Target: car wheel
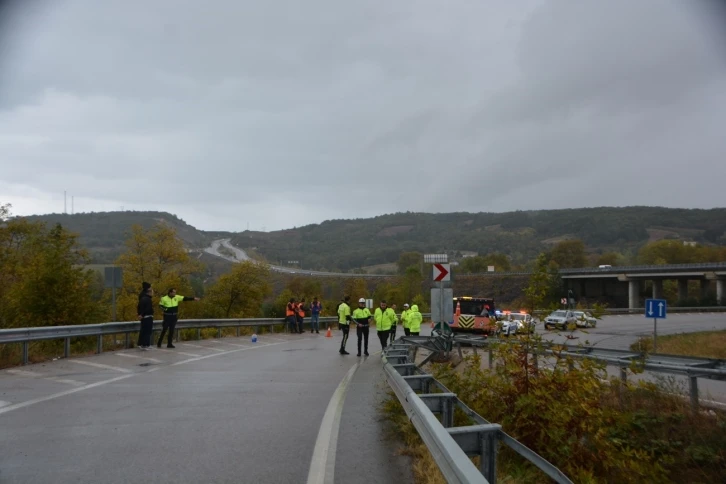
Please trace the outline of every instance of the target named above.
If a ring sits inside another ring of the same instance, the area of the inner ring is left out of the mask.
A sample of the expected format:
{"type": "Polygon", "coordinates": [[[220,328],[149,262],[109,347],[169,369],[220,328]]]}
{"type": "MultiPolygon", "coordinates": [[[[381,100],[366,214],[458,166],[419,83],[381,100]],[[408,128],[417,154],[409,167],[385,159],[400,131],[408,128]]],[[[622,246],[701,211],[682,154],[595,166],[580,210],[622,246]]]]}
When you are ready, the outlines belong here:
{"type": "Polygon", "coordinates": [[[550,325],[546,323],[545,323],[544,327],[546,330],[550,330],[550,325]]]}

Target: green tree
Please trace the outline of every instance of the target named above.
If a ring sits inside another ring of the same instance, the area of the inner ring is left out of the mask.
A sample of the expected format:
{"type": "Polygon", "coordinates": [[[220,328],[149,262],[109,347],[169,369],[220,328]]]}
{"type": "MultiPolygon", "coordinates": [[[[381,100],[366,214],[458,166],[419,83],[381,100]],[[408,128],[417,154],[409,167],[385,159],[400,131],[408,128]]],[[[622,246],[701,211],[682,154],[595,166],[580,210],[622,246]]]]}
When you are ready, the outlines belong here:
{"type": "Polygon", "coordinates": [[[585,253],[585,248],[584,243],[580,240],[565,240],[556,244],[551,251],[551,259],[561,268],[579,268],[587,266],[587,259],[585,253]]]}
{"type": "Polygon", "coordinates": [[[70,325],[97,322],[102,313],[101,306],[91,297],[95,281],[94,273],[84,267],[88,260],[88,253],[78,245],[77,235],[69,233],[59,223],[48,231],[43,223],[30,223],[23,219],[15,219],[0,227],[0,321],[3,327],[70,325]]]}
{"type": "Polygon", "coordinates": [[[423,255],[418,252],[403,252],[399,257],[397,264],[398,273],[404,275],[410,267],[414,267],[419,268],[421,264],[423,259],[423,255]]]}
{"type": "Polygon", "coordinates": [[[610,265],[614,267],[621,265],[624,258],[621,253],[613,252],[608,252],[599,256],[597,260],[597,265],[610,265]]]}
{"type": "Polygon", "coordinates": [[[233,318],[247,318],[260,316],[263,300],[271,293],[270,274],[268,266],[247,261],[236,264],[229,273],[220,277],[218,281],[207,290],[207,294],[204,300],[207,311],[212,317],[233,318]]]}
{"type": "Polygon", "coordinates": [[[349,295],[351,297],[351,301],[357,305],[357,300],[362,297],[366,298],[369,296],[369,292],[366,280],[361,278],[351,278],[346,280],[344,284],[344,291],[345,295],[349,295]]]}
{"type": "Polygon", "coordinates": [[[556,270],[552,268],[548,259],[547,254],[542,253],[537,257],[533,272],[530,277],[528,285],[524,290],[526,306],[530,313],[534,314],[535,310],[540,309],[557,297],[557,293],[560,285],[560,279],[556,270]]]}
{"type": "MultiPolygon", "coordinates": [[[[149,282],[156,290],[157,297],[164,295],[169,288],[175,287],[180,295],[193,295],[190,279],[191,275],[202,270],[202,266],[197,260],[190,257],[183,243],[173,228],[163,224],[158,224],[148,230],[136,224],[132,226],[130,236],[125,242],[126,250],[115,262],[123,268],[123,292],[117,299],[117,317],[122,320],[135,320],[138,297],[142,282],[149,282]]],[[[183,312],[187,315],[199,314],[202,305],[195,305],[184,306],[183,312]]]]}

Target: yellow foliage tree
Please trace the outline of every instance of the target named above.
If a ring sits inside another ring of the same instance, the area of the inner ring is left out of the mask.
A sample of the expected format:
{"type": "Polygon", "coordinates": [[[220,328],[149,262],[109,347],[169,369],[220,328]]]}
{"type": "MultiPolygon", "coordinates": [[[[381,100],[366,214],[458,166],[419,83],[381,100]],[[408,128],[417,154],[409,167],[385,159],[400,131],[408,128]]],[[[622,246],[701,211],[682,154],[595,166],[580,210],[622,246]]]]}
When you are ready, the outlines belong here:
{"type": "Polygon", "coordinates": [[[273,291],[270,282],[270,269],[265,265],[245,261],[235,265],[229,273],[221,276],[217,282],[209,288],[204,299],[207,313],[214,317],[227,318],[244,318],[257,317],[261,314],[263,300],[273,291]]]}
{"type": "MultiPolygon", "coordinates": [[[[156,305],[159,297],[165,294],[168,289],[176,287],[178,294],[191,296],[193,293],[189,279],[191,275],[202,270],[202,264],[190,257],[184,246],[183,242],[177,235],[174,229],[163,224],[158,224],[148,230],[136,224],[131,229],[131,235],[125,242],[126,250],[117,260],[123,271],[123,289],[117,300],[117,315],[120,320],[137,320],[136,308],[142,282],[150,282],[156,293],[154,304],[156,305]]],[[[198,304],[191,304],[181,309],[185,314],[193,316],[200,313],[201,309],[198,304]]]]}

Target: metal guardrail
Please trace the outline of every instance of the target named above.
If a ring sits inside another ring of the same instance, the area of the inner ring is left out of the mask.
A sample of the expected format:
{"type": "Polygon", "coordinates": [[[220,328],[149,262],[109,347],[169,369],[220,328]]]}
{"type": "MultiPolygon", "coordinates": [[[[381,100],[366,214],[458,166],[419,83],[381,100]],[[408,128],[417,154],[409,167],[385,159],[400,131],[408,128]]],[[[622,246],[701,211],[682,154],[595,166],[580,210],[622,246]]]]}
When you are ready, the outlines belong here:
{"type": "MultiPolygon", "coordinates": [[[[575,358],[591,358],[619,368],[621,383],[627,382],[627,369],[634,364],[639,368],[658,373],[685,375],[689,381],[689,393],[691,406],[694,411],[698,411],[700,404],[698,385],[698,378],[718,380],[726,380],[726,360],[651,353],[593,347],[567,345],[548,342],[541,342],[543,357],[555,355],[568,356],[575,358]]],[[[489,364],[492,365],[493,361],[491,346],[500,343],[517,344],[517,340],[505,340],[467,335],[436,335],[431,337],[419,336],[403,336],[402,341],[430,350],[429,359],[439,353],[447,353],[455,347],[470,346],[489,349],[489,364]]],[[[428,359],[417,366],[421,367],[428,359]]]]}
{"type": "Polygon", "coordinates": [[[558,483],[573,484],[559,469],[503,431],[501,425],[488,422],[467,406],[431,375],[424,372],[412,362],[410,350],[414,343],[407,342],[407,338],[401,338],[385,350],[383,358],[385,377],[448,483],[496,483],[496,460],[499,443],[503,443],[533,464],[558,483]],[[472,425],[454,426],[454,411],[458,408],[472,421],[472,425]],[[480,456],[479,470],[471,461],[472,456],[480,456]],[[432,385],[438,389],[438,393],[430,393],[432,385]],[[441,415],[441,422],[434,414],[441,415]]]}
{"type": "MultiPolygon", "coordinates": [[[[98,324],[81,325],[49,326],[25,328],[0,329],[0,344],[22,343],[22,365],[28,365],[29,342],[61,339],[64,339],[64,357],[70,357],[70,343],[72,338],[97,336],[97,354],[101,354],[103,350],[103,336],[110,335],[124,334],[124,348],[131,347],[130,334],[139,332],[141,324],[137,321],[132,322],[114,322],[98,324]]],[[[256,332],[262,327],[269,327],[269,332],[274,332],[276,326],[283,326],[283,331],[287,330],[287,324],[282,318],[249,318],[245,319],[193,319],[179,320],[176,325],[175,341],[179,341],[179,330],[197,329],[197,339],[201,339],[201,329],[217,328],[217,337],[222,337],[222,328],[236,328],[236,336],[240,336],[240,327],[254,327],[256,332]]],[[[319,324],[335,324],[339,320],[335,316],[319,318],[319,324]]],[[[152,336],[156,332],[162,330],[162,320],[154,321],[152,336]]],[[[305,318],[305,326],[310,326],[309,318],[305,318]]],[[[421,315],[426,319],[430,317],[429,312],[421,315]]]]}

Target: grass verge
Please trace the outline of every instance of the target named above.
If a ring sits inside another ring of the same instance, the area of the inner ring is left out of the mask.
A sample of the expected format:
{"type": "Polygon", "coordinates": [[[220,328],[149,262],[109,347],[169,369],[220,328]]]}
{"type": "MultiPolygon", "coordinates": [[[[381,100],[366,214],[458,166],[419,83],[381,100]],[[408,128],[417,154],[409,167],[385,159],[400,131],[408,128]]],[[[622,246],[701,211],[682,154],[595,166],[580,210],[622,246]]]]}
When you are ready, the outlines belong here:
{"type": "MultiPolygon", "coordinates": [[[[685,333],[679,334],[658,336],[657,341],[658,353],[667,354],[711,358],[722,359],[726,359],[726,331],[707,331],[709,332],[685,333]]],[[[651,352],[653,348],[653,344],[652,337],[643,337],[631,345],[631,350],[651,352]]]]}

